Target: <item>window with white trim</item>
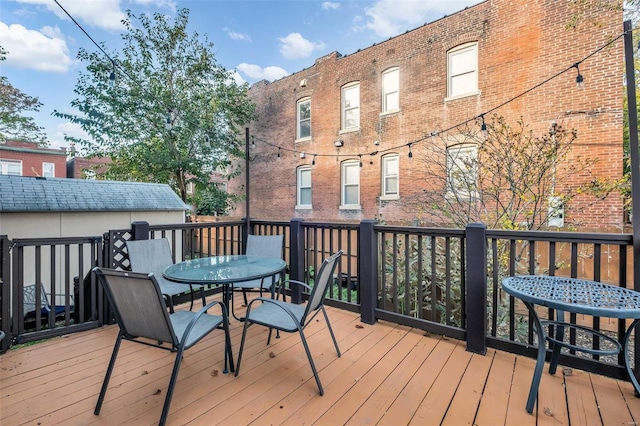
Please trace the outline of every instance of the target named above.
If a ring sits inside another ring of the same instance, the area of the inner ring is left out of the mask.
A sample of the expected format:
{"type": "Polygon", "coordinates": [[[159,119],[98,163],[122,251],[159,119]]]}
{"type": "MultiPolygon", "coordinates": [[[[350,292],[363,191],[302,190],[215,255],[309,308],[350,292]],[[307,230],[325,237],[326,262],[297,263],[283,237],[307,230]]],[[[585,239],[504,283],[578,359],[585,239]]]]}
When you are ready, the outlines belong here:
{"type": "Polygon", "coordinates": [[[18,160],[0,159],[0,174],[7,175],[11,175],[22,176],[22,161],[18,160]]]}
{"type": "Polygon", "coordinates": [[[306,139],[311,137],[311,98],[305,98],[297,102],[297,140],[306,139]]]}
{"type": "Polygon", "coordinates": [[[395,199],[399,198],[399,154],[389,154],[382,157],[382,166],[381,199],[395,199]]]}
{"type": "Polygon", "coordinates": [[[475,94],[478,92],[478,47],[477,43],[468,43],[450,50],[447,54],[447,95],[449,98],[475,94]]]}
{"type": "Polygon", "coordinates": [[[340,208],[347,209],[360,209],[360,168],[359,161],[355,160],[342,162],[341,169],[341,203],[340,208]]]}
{"type": "Polygon", "coordinates": [[[355,130],[359,128],[360,124],[360,83],[353,83],[343,87],[341,91],[341,130],[355,130]]]}
{"type": "Polygon", "coordinates": [[[399,110],[399,68],[392,68],[382,73],[382,113],[397,111],[399,110]]]}
{"type": "Polygon", "coordinates": [[[468,199],[478,197],[478,186],[477,181],[478,175],[477,171],[478,161],[478,155],[477,146],[467,144],[454,146],[447,149],[447,195],[452,197],[468,199]]]}
{"type": "Polygon", "coordinates": [[[311,168],[310,166],[304,166],[297,169],[297,203],[296,208],[305,208],[310,209],[312,206],[312,191],[311,168]]]}
{"type": "Polygon", "coordinates": [[[53,163],[43,162],[42,165],[42,176],[45,177],[55,177],[55,164],[53,163]]]}
{"type": "Polygon", "coordinates": [[[187,182],[186,187],[186,191],[187,195],[193,195],[195,192],[195,186],[194,182],[187,182]]]}

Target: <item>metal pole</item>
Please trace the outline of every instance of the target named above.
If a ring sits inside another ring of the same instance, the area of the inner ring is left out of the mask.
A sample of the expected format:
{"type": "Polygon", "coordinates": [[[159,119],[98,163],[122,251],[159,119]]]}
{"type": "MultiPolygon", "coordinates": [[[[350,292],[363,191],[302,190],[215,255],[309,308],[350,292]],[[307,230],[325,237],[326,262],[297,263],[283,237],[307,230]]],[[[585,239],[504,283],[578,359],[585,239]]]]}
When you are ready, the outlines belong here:
{"type": "MultiPolygon", "coordinates": [[[[624,31],[625,67],[626,71],[627,101],[631,168],[632,221],[633,233],[633,284],[635,290],[640,290],[640,165],[638,139],[638,122],[636,96],[636,91],[632,27],[631,20],[626,20],[623,25],[624,31]]],[[[636,378],[640,381],[640,372],[637,366],[640,365],[640,341],[636,337],[634,347],[635,347],[634,364],[636,367],[634,370],[636,378]]]]}
{"type": "Polygon", "coordinates": [[[638,122],[636,96],[634,60],[632,27],[630,19],[624,22],[624,42],[625,56],[626,80],[628,102],[627,103],[629,127],[629,141],[630,147],[631,169],[632,218],[633,232],[634,256],[634,290],[640,290],[640,177],[640,159],[638,141],[638,122]]]}
{"type": "Polygon", "coordinates": [[[246,227],[247,233],[250,233],[250,157],[250,153],[249,130],[248,126],[245,130],[245,177],[246,209],[245,215],[246,217],[246,227]]]}

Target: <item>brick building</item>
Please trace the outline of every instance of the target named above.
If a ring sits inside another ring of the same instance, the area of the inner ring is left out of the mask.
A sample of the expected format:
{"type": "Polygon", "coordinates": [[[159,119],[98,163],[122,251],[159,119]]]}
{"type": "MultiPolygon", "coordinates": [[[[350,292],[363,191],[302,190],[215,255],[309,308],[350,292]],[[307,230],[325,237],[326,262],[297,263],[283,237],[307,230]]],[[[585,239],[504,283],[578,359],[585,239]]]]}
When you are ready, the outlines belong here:
{"type": "Polygon", "coordinates": [[[0,174],[4,175],[8,175],[40,177],[66,177],[66,159],[67,155],[66,148],[57,149],[42,147],[36,143],[23,141],[6,140],[0,143],[0,174]]]}
{"type": "MultiPolygon", "coordinates": [[[[578,132],[568,163],[586,156],[599,160],[588,172],[569,177],[561,192],[595,178],[618,179],[622,176],[623,154],[623,55],[622,32],[621,12],[600,12],[595,17],[601,26],[585,25],[573,31],[566,28],[573,13],[569,2],[509,0],[488,0],[346,56],[335,52],[317,59],[313,66],[274,82],[258,81],[248,92],[257,106],[258,119],[249,126],[254,143],[250,151],[251,217],[288,220],[296,216],[312,220],[353,221],[375,218],[390,223],[430,223],[428,207],[420,206],[420,197],[425,191],[425,169],[436,135],[447,144],[446,149],[464,156],[468,145],[455,145],[460,124],[481,128],[486,113],[497,114],[514,124],[521,117],[532,132],[545,133],[555,124],[578,132]],[[578,74],[584,78],[585,89],[575,87],[578,74]]],[[[565,225],[579,224],[580,229],[621,230],[623,223],[623,206],[619,194],[597,202],[575,217],[567,210],[565,225]]],[[[244,174],[231,181],[230,192],[243,193],[244,174]]],[[[239,203],[234,214],[243,215],[245,206],[239,203]]],[[[442,187],[442,198],[452,183],[448,182],[442,187]]],[[[441,173],[451,174],[452,162],[441,173]]],[[[578,204],[588,202],[579,196],[573,201],[578,204]]],[[[567,165],[558,164],[558,171],[567,165]]]]}

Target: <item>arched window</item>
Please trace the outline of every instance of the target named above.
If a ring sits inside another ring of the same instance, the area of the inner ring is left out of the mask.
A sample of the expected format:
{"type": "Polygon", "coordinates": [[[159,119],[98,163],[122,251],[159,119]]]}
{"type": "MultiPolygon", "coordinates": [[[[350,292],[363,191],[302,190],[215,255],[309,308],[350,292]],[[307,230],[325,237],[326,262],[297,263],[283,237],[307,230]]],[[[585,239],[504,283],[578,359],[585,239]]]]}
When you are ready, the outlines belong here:
{"type": "Polygon", "coordinates": [[[360,209],[360,168],[359,161],[355,160],[350,160],[342,163],[341,168],[341,203],[340,208],[345,209],[360,209]]]}
{"type": "Polygon", "coordinates": [[[399,154],[386,154],[381,159],[381,168],[382,166],[381,175],[382,179],[381,186],[381,199],[399,199],[399,154]]]}
{"type": "Polygon", "coordinates": [[[447,96],[451,98],[470,95],[478,93],[478,44],[474,42],[465,44],[452,49],[447,54],[447,96]]]}
{"type": "Polygon", "coordinates": [[[381,111],[383,113],[398,111],[399,109],[399,68],[395,67],[387,70],[382,73],[382,88],[381,111]]]}
{"type": "Polygon", "coordinates": [[[297,169],[297,198],[296,209],[308,209],[312,208],[312,191],[311,168],[310,166],[302,166],[297,169]]]}
{"type": "Polygon", "coordinates": [[[311,137],[311,98],[303,98],[297,102],[297,140],[306,139],[311,137]]]}
{"type": "Polygon", "coordinates": [[[360,86],[359,82],[344,85],[341,90],[341,130],[357,130],[360,125],[360,86]]]}

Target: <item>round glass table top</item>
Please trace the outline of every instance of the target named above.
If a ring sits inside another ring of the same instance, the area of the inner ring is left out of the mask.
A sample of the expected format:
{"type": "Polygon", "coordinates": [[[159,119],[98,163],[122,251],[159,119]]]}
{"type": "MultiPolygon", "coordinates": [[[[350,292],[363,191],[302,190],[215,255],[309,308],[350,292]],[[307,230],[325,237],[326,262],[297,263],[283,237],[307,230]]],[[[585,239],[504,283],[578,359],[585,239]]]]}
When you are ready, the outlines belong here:
{"type": "Polygon", "coordinates": [[[280,258],[248,255],[226,255],[188,260],[170,266],[163,271],[163,276],[171,281],[207,284],[223,284],[253,280],[274,275],[284,270],[286,266],[286,262],[280,258]]]}

